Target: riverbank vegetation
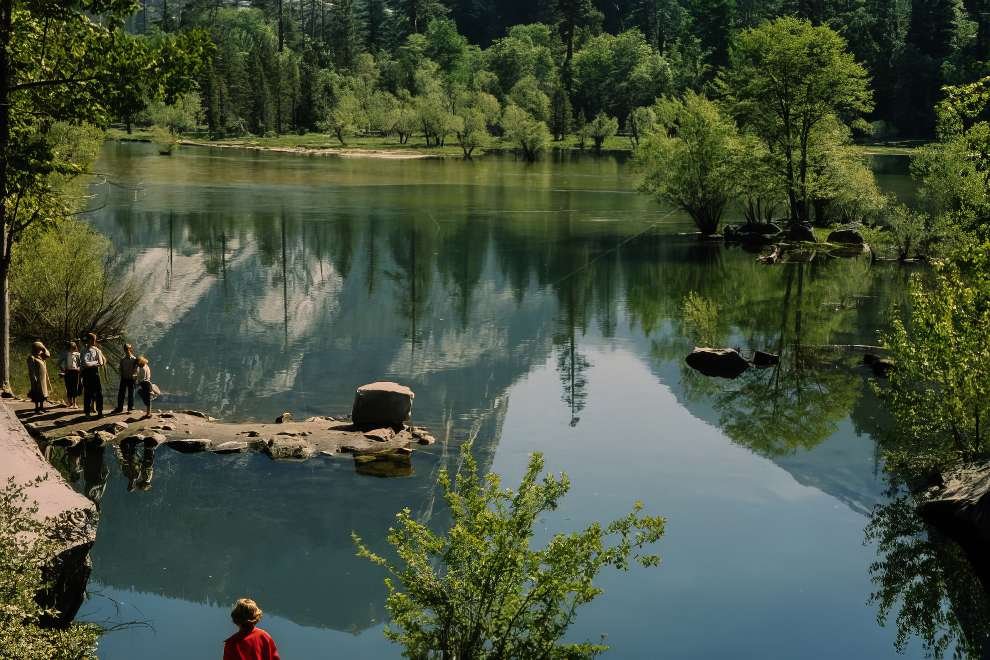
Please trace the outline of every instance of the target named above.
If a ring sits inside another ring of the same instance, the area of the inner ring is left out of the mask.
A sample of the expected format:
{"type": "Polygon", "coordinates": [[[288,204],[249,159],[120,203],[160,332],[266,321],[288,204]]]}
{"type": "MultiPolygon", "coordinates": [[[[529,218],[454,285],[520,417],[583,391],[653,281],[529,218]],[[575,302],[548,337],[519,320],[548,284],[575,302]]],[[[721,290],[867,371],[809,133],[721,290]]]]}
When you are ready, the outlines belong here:
{"type": "Polygon", "coordinates": [[[46,621],[57,617],[58,613],[44,608],[38,603],[38,596],[48,585],[42,569],[58,552],[58,542],[49,536],[51,530],[38,520],[36,514],[37,508],[25,494],[23,485],[8,483],[0,486],[0,646],[4,656],[21,660],[83,660],[96,657],[96,645],[102,630],[94,624],[72,624],[64,628],[54,628],[44,625],[46,621]]]}
{"type": "Polygon", "coordinates": [[[593,581],[604,568],[627,570],[632,561],[646,567],[659,565],[659,556],[643,552],[662,538],[665,522],[661,517],[641,516],[638,504],[629,515],[606,525],[597,522],[581,532],[554,535],[542,550],[530,548],[537,526],[545,515],[556,509],[571,486],[567,475],[546,475],[542,454],[533,454],[517,490],[503,489],[498,474],[480,475],[469,442],[461,448],[461,465],[454,479],[443,469],[438,478],[453,520],[447,533],[439,536],[413,517],[408,509],[399,513],[388,539],[399,559],[396,563],[370,550],[358,536],[353,537],[361,555],[389,571],[387,606],[393,622],[385,635],[402,645],[408,657],[504,658],[509,657],[592,657],[608,649],[604,644],[561,642],[580,608],[603,592],[593,581]]]}

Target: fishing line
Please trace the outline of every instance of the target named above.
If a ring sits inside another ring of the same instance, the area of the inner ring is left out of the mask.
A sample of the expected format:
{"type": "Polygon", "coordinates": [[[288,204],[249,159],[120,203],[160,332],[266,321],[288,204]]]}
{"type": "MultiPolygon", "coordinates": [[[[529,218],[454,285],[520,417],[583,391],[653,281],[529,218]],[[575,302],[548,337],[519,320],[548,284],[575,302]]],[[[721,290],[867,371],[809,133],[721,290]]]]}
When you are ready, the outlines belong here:
{"type": "Polygon", "coordinates": [[[657,227],[664,221],[675,213],[677,209],[672,209],[658,219],[639,232],[627,238],[610,249],[597,255],[586,263],[559,279],[549,285],[551,287],[555,287],[570,278],[589,268],[603,258],[619,250],[635,240],[643,236],[657,227]]]}

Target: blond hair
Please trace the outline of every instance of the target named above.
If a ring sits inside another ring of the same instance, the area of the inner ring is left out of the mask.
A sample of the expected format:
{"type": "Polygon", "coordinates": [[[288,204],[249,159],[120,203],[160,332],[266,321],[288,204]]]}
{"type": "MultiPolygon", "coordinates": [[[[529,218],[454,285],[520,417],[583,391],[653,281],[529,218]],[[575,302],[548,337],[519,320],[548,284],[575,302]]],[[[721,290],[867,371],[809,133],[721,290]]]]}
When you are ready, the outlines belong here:
{"type": "Polygon", "coordinates": [[[135,363],[139,366],[144,366],[148,365],[148,361],[146,357],[142,355],[142,356],[138,357],[135,363]]]}
{"type": "Polygon", "coordinates": [[[239,626],[254,626],[261,620],[263,613],[254,600],[246,598],[242,598],[237,601],[231,613],[231,618],[234,623],[239,626]]]}

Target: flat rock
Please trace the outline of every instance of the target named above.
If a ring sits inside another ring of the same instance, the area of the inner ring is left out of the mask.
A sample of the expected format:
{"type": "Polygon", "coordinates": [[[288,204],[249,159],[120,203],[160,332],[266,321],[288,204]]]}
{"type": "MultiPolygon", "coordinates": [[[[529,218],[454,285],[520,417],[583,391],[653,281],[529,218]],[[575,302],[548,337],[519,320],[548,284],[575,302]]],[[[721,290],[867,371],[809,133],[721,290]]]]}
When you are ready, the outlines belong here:
{"type": "Polygon", "coordinates": [[[212,452],[219,454],[225,454],[242,453],[251,449],[251,447],[248,443],[239,441],[228,441],[213,447],[212,452]]]}
{"type": "Polygon", "coordinates": [[[740,353],[734,349],[696,348],[686,359],[687,364],[694,369],[707,376],[734,379],[746,371],[751,366],[740,353]]]}
{"type": "Polygon", "coordinates": [[[186,410],[182,412],[183,414],[204,419],[209,420],[213,420],[213,418],[206,414],[200,411],[192,410],[186,410]]]}
{"type": "Polygon", "coordinates": [[[377,442],[387,442],[393,439],[396,434],[395,430],[391,428],[379,428],[381,429],[376,429],[363,433],[364,437],[377,442]]]}
{"type": "Polygon", "coordinates": [[[359,429],[368,430],[387,427],[402,428],[411,415],[413,399],[415,395],[411,389],[393,382],[377,382],[359,387],[356,392],[351,417],[354,425],[359,429]]]}
{"type": "Polygon", "coordinates": [[[61,436],[52,440],[50,444],[55,447],[67,448],[71,448],[76,446],[83,441],[82,437],[76,434],[71,434],[69,435],[61,436]]]}
{"type": "Polygon", "coordinates": [[[107,431],[100,430],[90,433],[86,438],[86,443],[92,446],[107,446],[113,444],[116,437],[116,435],[107,431]]]}
{"type": "Polygon", "coordinates": [[[280,437],[282,438],[276,438],[269,442],[264,451],[274,460],[305,460],[310,458],[315,455],[316,449],[308,443],[302,440],[280,437]]]}
{"type": "Polygon", "coordinates": [[[174,450],[184,453],[197,453],[205,451],[211,446],[211,440],[203,438],[174,438],[166,441],[165,445],[174,450]]]}

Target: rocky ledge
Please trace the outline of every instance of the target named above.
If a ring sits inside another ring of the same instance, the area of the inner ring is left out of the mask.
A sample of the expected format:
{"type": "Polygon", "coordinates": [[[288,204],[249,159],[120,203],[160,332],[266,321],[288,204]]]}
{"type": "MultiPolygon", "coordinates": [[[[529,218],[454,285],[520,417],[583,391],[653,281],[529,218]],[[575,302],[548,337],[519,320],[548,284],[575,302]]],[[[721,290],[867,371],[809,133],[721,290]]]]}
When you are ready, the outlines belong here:
{"type": "Polygon", "coordinates": [[[0,402],[0,484],[14,483],[25,488],[25,494],[37,507],[37,517],[51,536],[57,540],[59,553],[45,566],[51,586],[38,597],[44,606],[54,608],[59,614],[52,623],[60,625],[70,622],[82,603],[90,571],[89,551],[96,538],[97,513],[94,504],[74,490],[45,459],[34,440],[27,434],[10,407],[0,402]]]}
{"type": "Polygon", "coordinates": [[[956,540],[965,550],[985,589],[990,594],[990,460],[968,465],[941,476],[938,485],[932,487],[922,494],[918,509],[923,518],[956,540]]]}
{"type": "Polygon", "coordinates": [[[123,413],[88,419],[77,409],[57,407],[35,415],[31,402],[15,401],[7,403],[42,446],[73,448],[80,445],[141,445],[145,447],[165,446],[183,453],[210,452],[221,454],[261,452],[276,460],[306,460],[319,455],[351,454],[358,456],[388,455],[409,456],[414,444],[431,445],[435,439],[424,429],[408,425],[414,394],[410,389],[394,383],[374,383],[357,389],[353,414],[354,418],[312,417],[297,422],[289,412],[281,414],[273,423],[227,423],[193,410],[155,412],[149,419],[138,413],[123,413]]]}

